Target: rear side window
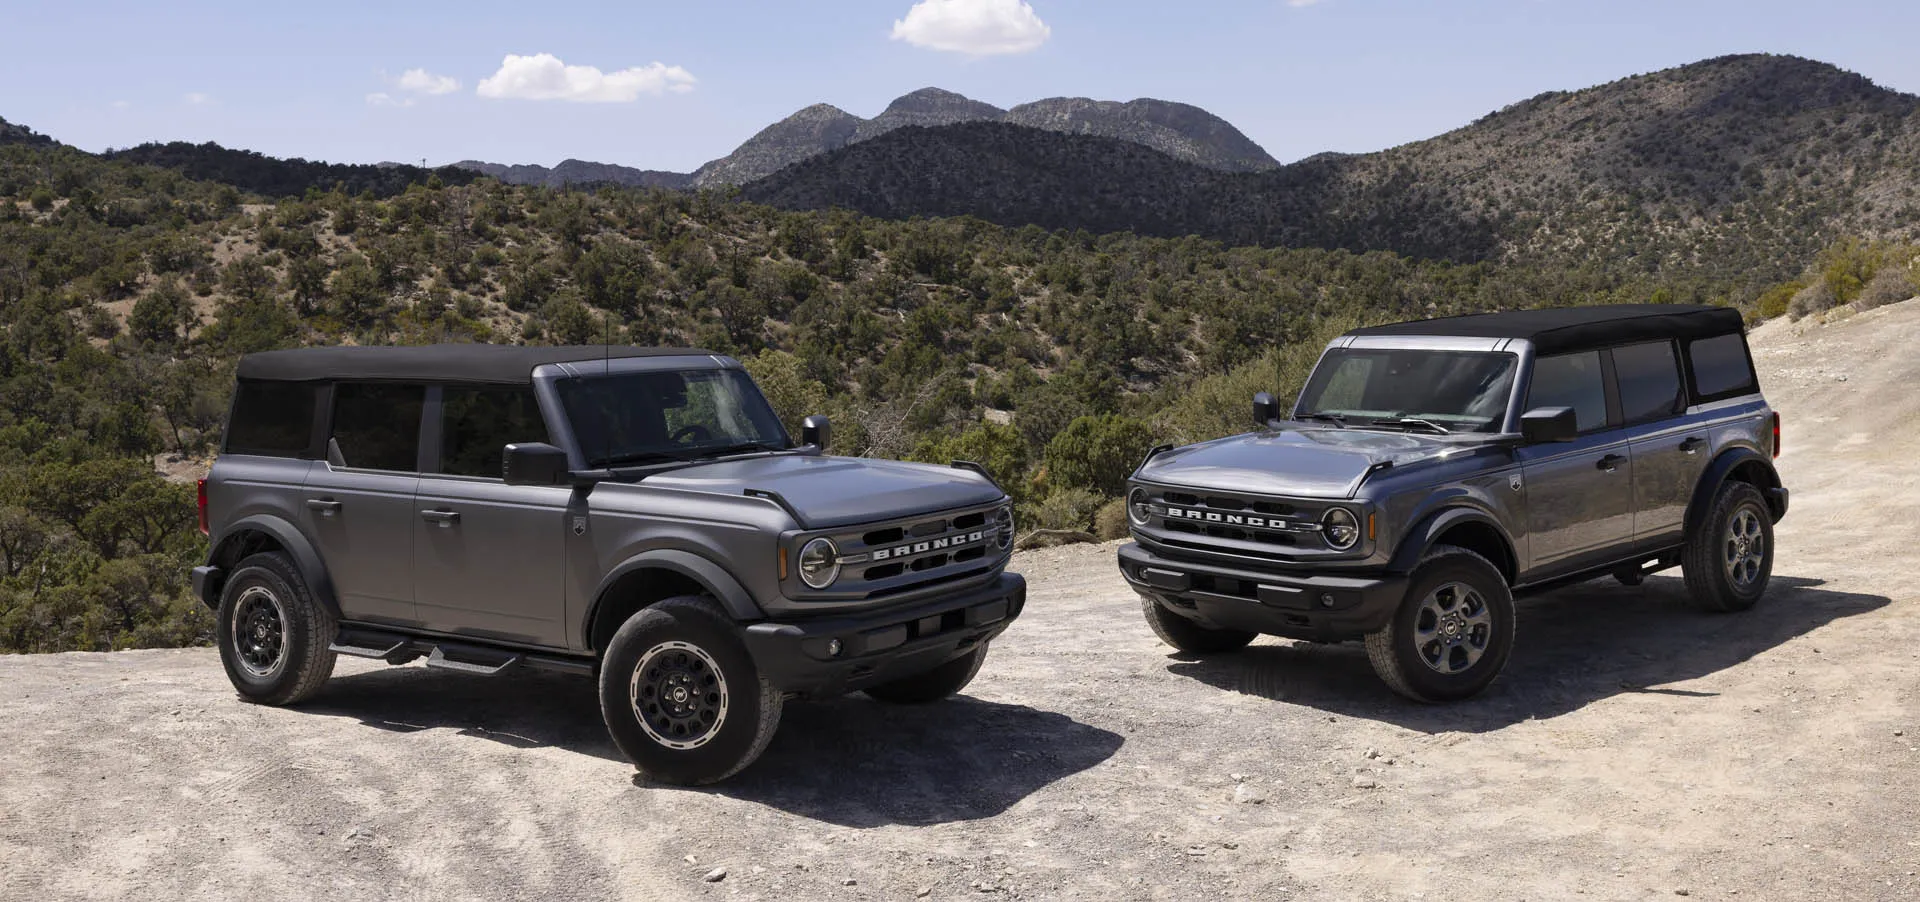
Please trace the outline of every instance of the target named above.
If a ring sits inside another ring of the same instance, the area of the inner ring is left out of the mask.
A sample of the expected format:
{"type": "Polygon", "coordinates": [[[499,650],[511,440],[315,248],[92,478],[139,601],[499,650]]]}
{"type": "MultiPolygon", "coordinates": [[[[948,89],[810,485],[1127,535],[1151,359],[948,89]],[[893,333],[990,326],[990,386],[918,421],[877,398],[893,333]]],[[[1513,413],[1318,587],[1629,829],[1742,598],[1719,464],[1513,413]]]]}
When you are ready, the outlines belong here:
{"type": "Polygon", "coordinates": [[[417,468],[419,430],[425,390],[419,385],[363,384],[346,383],[335,386],[333,420],[331,439],[339,451],[339,463],[352,468],[412,472],[417,468]]]}
{"type": "Polygon", "coordinates": [[[548,433],[531,389],[475,388],[447,387],[442,392],[443,430],[441,472],[454,475],[501,478],[502,450],[506,444],[549,441],[548,433]]]}
{"type": "Polygon", "coordinates": [[[1694,341],[1687,346],[1696,397],[1703,401],[1757,392],[1757,384],[1743,336],[1739,334],[1728,334],[1694,341]]]}
{"type": "Polygon", "coordinates": [[[1679,402],[1681,391],[1680,372],[1671,341],[1663,341],[1619,347],[1612,350],[1624,422],[1631,424],[1658,419],[1673,415],[1679,402]]]}
{"type": "Polygon", "coordinates": [[[1535,362],[1527,409],[1550,407],[1570,407],[1575,409],[1579,432],[1586,432],[1606,426],[1607,412],[1605,385],[1598,350],[1541,358],[1535,362]]]}
{"type": "Polygon", "coordinates": [[[226,453],[298,458],[308,453],[312,447],[315,401],[318,386],[314,383],[257,381],[248,380],[237,383],[226,438],[226,453]]]}

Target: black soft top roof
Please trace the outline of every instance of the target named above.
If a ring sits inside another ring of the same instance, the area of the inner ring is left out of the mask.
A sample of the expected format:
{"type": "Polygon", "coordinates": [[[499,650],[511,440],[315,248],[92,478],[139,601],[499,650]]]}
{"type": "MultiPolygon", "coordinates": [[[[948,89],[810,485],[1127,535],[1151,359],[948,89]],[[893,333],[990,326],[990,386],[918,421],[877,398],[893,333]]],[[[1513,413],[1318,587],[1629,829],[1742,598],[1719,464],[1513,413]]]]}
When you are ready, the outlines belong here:
{"type": "Polygon", "coordinates": [[[1548,354],[1668,338],[1692,338],[1743,332],[1744,324],[1741,314],[1732,308],[1692,305],[1624,304],[1542,309],[1439,318],[1356,329],[1346,334],[1358,336],[1433,336],[1524,339],[1533,342],[1538,353],[1548,354]]]}
{"type": "Polygon", "coordinates": [[[610,358],[689,356],[710,357],[712,352],[696,349],[617,346],[574,346],[552,347],[475,344],[468,343],[409,347],[372,346],[368,347],[328,346],[261,352],[242,356],[236,374],[241,379],[288,381],[335,380],[404,380],[445,382],[530,383],[533,368],[544,364],[595,361],[610,358]]]}

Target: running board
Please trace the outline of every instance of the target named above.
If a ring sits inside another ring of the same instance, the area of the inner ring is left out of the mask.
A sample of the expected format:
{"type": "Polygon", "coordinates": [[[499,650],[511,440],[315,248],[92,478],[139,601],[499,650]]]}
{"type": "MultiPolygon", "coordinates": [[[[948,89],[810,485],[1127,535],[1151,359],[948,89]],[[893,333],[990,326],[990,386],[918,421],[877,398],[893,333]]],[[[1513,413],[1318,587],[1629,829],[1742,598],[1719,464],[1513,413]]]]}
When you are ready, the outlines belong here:
{"type": "MultiPolygon", "coordinates": [[[[520,663],[524,656],[518,654],[502,655],[495,658],[496,663],[486,663],[448,659],[442,646],[435,646],[428,655],[425,664],[429,668],[444,669],[477,675],[488,676],[497,674],[520,663]]],[[[474,650],[462,649],[463,653],[474,650]]],[[[481,654],[496,654],[488,651],[481,654]]]]}
{"type": "Polygon", "coordinates": [[[498,674],[517,665],[566,674],[592,676],[595,672],[594,662],[590,659],[522,652],[511,649],[442,640],[428,636],[415,636],[375,629],[350,626],[341,628],[329,650],[335,653],[403,665],[426,655],[425,665],[432,668],[486,676],[498,674]]]}

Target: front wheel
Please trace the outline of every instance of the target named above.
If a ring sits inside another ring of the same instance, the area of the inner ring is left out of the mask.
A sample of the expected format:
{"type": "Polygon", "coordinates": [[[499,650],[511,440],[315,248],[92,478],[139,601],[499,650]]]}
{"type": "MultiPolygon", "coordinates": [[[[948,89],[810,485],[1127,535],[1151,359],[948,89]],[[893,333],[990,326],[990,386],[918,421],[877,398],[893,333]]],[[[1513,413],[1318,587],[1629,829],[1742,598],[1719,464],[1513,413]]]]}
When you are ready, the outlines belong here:
{"type": "Polygon", "coordinates": [[[1695,607],[1712,612],[1732,612],[1750,609],[1762,596],[1770,579],[1773,556],[1772,516],[1760,491],[1748,483],[1728,482],[1718,489],[1708,514],[1694,534],[1688,536],[1682,557],[1684,580],[1695,607]]]}
{"type": "Polygon", "coordinates": [[[1414,571],[1406,597],[1386,626],[1366,636],[1366,647],[1375,673],[1397,693],[1421,702],[1454,701],[1475,695],[1491,684],[1505,666],[1513,644],[1516,618],[1511,593],[1500,571],[1480,555],[1463,548],[1441,545],[1433,548],[1414,571]]]}
{"type": "Polygon", "coordinates": [[[966,654],[921,673],[866,688],[863,692],[875,700],[897,704],[922,704],[942,700],[958,693],[977,675],[986,657],[988,645],[982,644],[966,654]]]}
{"type": "Polygon", "coordinates": [[[760,676],[731,619],[708,598],[688,596],[663,600],[641,611],[624,623],[608,644],[598,677],[602,714],[616,746],[647,776],[671,784],[696,785],[718,782],[744,769],[760,756],[776,730],[784,696],[760,676]]]}

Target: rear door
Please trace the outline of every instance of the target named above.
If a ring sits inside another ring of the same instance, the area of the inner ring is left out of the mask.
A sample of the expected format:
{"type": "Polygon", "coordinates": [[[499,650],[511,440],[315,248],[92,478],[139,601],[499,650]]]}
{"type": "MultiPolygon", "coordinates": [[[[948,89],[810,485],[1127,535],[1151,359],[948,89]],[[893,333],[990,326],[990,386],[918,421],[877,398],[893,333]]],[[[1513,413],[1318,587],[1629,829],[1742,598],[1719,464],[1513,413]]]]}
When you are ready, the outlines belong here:
{"type": "Polygon", "coordinates": [[[1680,541],[1691,492],[1712,455],[1705,415],[1688,415],[1684,409],[1681,370],[1673,341],[1658,341],[1612,348],[1613,367],[1632,459],[1635,542],[1643,546],[1680,541]]]}
{"type": "Polygon", "coordinates": [[[1632,467],[1626,435],[1618,425],[1617,405],[1606,376],[1604,351],[1587,351],[1539,358],[1534,363],[1526,410],[1547,407],[1573,407],[1581,434],[1573,442],[1532,445],[1518,449],[1527,506],[1529,565],[1525,579],[1537,579],[1594,562],[1632,540],[1632,467]]]}
{"type": "Polygon", "coordinates": [[[413,579],[414,496],[417,485],[425,386],[382,383],[343,383],[333,386],[325,458],[313,463],[303,489],[304,524],[329,574],[346,619],[417,626],[413,579]]]}
{"type": "Polygon", "coordinates": [[[550,440],[530,386],[468,386],[437,387],[429,394],[429,460],[416,497],[413,550],[416,576],[415,599],[426,629],[552,647],[566,646],[564,588],[565,510],[572,489],[564,486],[508,486],[501,477],[502,450],[508,443],[550,440]]]}

